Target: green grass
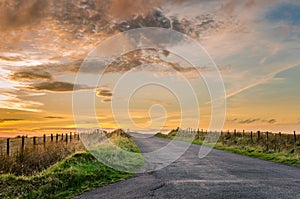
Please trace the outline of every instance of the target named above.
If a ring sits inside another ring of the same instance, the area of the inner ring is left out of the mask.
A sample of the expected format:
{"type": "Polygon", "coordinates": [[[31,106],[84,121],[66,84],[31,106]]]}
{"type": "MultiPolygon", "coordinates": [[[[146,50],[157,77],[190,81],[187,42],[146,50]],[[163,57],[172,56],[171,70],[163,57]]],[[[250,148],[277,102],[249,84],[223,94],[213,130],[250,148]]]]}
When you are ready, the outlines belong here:
{"type": "MultiPolygon", "coordinates": [[[[16,176],[12,174],[4,174],[0,175],[0,198],[71,198],[84,192],[102,186],[125,179],[132,177],[134,173],[123,172],[109,167],[98,161],[94,156],[87,152],[80,152],[74,154],[59,162],[47,169],[32,176],[16,176]]],[[[120,136],[114,136],[111,141],[126,150],[133,151],[138,153],[139,149],[131,138],[120,136]]]]}
{"type": "Polygon", "coordinates": [[[173,139],[171,138],[174,138],[166,134],[158,133],[154,135],[161,138],[173,139]]]}
{"type": "Polygon", "coordinates": [[[0,175],[0,191],[1,189],[0,197],[7,198],[70,198],[88,190],[114,182],[134,176],[133,174],[117,171],[104,165],[98,161],[90,154],[86,152],[82,152],[73,155],[58,163],[46,170],[34,176],[26,177],[17,177],[13,175],[6,174],[0,175]]]}
{"type": "Polygon", "coordinates": [[[203,145],[203,144],[218,150],[222,150],[238,154],[252,157],[270,161],[282,163],[295,166],[300,166],[300,159],[299,154],[294,152],[299,150],[299,146],[295,146],[295,148],[291,150],[284,150],[283,148],[281,152],[277,152],[273,150],[266,150],[264,146],[263,145],[244,143],[233,144],[223,143],[219,140],[215,145],[204,144],[202,140],[196,139],[192,139],[181,137],[174,138],[175,133],[169,134],[167,135],[159,133],[155,135],[158,137],[169,139],[174,139],[182,141],[191,142],[194,144],[203,145]]]}
{"type": "Polygon", "coordinates": [[[111,136],[107,141],[103,142],[98,147],[97,145],[95,149],[93,149],[89,151],[104,163],[113,167],[119,170],[134,173],[138,171],[144,164],[144,159],[139,149],[136,145],[133,140],[123,136],[111,136]]]}
{"type": "Polygon", "coordinates": [[[300,166],[300,160],[298,155],[292,153],[288,153],[282,152],[282,153],[270,151],[266,151],[262,149],[252,147],[248,146],[241,147],[235,146],[227,146],[217,143],[214,147],[215,149],[222,150],[238,154],[252,157],[270,161],[282,163],[295,166],[300,166]]]}

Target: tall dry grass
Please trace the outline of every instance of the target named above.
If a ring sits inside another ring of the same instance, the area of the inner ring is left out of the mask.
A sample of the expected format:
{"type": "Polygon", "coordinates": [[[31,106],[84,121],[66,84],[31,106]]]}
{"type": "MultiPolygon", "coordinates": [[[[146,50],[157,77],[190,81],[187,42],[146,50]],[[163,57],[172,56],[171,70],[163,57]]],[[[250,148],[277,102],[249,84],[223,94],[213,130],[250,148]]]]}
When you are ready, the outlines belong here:
{"type": "Polygon", "coordinates": [[[25,146],[24,150],[20,150],[16,151],[9,155],[4,154],[0,154],[0,174],[13,174],[19,176],[28,176],[33,175],[51,166],[57,162],[78,151],[84,150],[82,143],[78,140],[70,143],[66,143],[62,141],[58,142],[50,142],[45,145],[29,145],[25,146]]]}

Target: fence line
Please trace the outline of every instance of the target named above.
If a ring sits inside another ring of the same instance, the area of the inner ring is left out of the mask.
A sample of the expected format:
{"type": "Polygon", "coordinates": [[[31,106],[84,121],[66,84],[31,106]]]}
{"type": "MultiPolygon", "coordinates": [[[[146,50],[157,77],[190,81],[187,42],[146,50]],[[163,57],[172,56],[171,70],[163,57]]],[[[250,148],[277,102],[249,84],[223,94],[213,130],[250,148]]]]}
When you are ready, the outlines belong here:
{"type": "MultiPolygon", "coordinates": [[[[45,150],[47,143],[65,143],[66,145],[73,142],[79,142],[80,138],[79,133],[74,133],[70,132],[65,134],[53,134],[47,135],[45,134],[41,137],[26,137],[24,136],[16,138],[8,138],[5,140],[0,140],[0,155],[11,155],[16,152],[22,152],[28,146],[32,147],[35,149],[42,145],[45,150]],[[55,142],[53,141],[55,137],[55,142]]],[[[227,131],[220,131],[221,136],[220,139],[229,138],[233,137],[234,138],[240,138],[243,140],[249,139],[253,144],[256,140],[257,143],[261,142],[265,145],[267,150],[269,150],[269,145],[274,137],[279,136],[279,140],[288,142],[291,144],[297,145],[295,144],[300,141],[295,130],[292,134],[273,133],[268,131],[264,132],[260,131],[252,132],[254,131],[246,132],[244,129],[240,132],[235,129],[234,128],[233,132],[227,131]]],[[[185,134],[195,134],[197,139],[201,139],[204,140],[205,136],[210,133],[214,133],[212,131],[195,129],[190,128],[186,130],[180,130],[185,134]]],[[[88,133],[84,133],[89,135],[94,133],[90,132],[88,133]]]]}
{"type": "Polygon", "coordinates": [[[74,142],[79,142],[80,138],[79,133],[75,133],[69,132],[71,133],[61,134],[62,135],[56,134],[52,134],[48,135],[44,134],[43,136],[39,137],[36,136],[32,137],[27,137],[23,136],[15,138],[8,138],[4,140],[0,140],[0,155],[12,155],[12,154],[20,151],[20,152],[24,151],[27,147],[32,147],[35,149],[42,145],[45,150],[47,143],[54,143],[59,143],[59,137],[61,137],[61,142],[63,142],[66,144],[74,142]],[[54,136],[55,138],[55,142],[54,141],[54,136]]]}
{"type": "Polygon", "coordinates": [[[283,149],[291,149],[291,153],[294,153],[295,150],[300,151],[300,142],[299,135],[294,131],[289,134],[282,134],[281,132],[275,133],[268,131],[244,131],[246,130],[238,131],[235,129],[232,131],[220,131],[220,132],[195,129],[191,129],[191,128],[184,130],[178,128],[170,132],[170,135],[174,136],[176,135],[183,138],[188,139],[193,139],[203,141],[209,143],[211,137],[214,141],[213,137],[207,136],[208,134],[212,135],[215,134],[216,136],[220,135],[217,141],[226,144],[233,145],[237,144],[242,145],[258,145],[263,146],[266,151],[272,150],[280,152],[282,148],[283,149]]]}

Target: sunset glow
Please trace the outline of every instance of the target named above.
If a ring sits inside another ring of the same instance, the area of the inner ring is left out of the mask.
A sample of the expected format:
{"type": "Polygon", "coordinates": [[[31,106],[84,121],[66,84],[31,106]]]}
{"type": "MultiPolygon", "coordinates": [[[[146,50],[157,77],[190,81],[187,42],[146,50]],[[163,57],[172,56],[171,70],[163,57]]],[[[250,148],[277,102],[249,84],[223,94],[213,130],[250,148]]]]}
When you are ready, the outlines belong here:
{"type": "MultiPolygon", "coordinates": [[[[126,90],[112,87],[124,74],[131,72],[125,81],[135,84],[139,78],[156,78],[163,82],[170,83],[180,90],[180,95],[187,96],[187,90],[182,84],[184,77],[196,89],[200,112],[194,107],[188,106],[189,118],[183,118],[194,128],[207,129],[211,118],[211,100],[205,81],[201,79],[187,62],[172,53],[150,49],[144,52],[130,52],[115,59],[107,69],[97,88],[92,88],[88,81],[85,85],[75,85],[75,78],[84,59],[99,45],[105,40],[119,33],[136,28],[149,27],[159,27],[178,31],[197,41],[207,52],[217,66],[224,81],[226,96],[226,120],[223,129],[267,130],[269,131],[289,133],[300,130],[300,75],[300,2],[291,0],[281,1],[256,0],[236,1],[205,1],[189,0],[179,1],[149,0],[146,4],[141,1],[131,1],[117,0],[103,1],[99,0],[85,1],[30,0],[22,2],[14,0],[2,0],[0,4],[0,137],[13,136],[24,134],[33,135],[48,132],[70,131],[77,127],[74,122],[72,107],[72,92],[82,92],[93,89],[97,118],[101,127],[108,129],[120,128],[147,131],[169,130],[181,125],[180,103],[173,93],[159,86],[145,86],[133,94],[130,99],[121,99],[126,90]],[[124,109],[118,109],[119,124],[117,123],[111,110],[112,99],[116,104],[128,100],[130,119],[124,109]],[[200,113],[200,126],[192,126],[192,119],[200,113]],[[132,120],[137,126],[131,125],[132,120]]],[[[96,69],[92,68],[84,74],[88,80],[98,77],[96,69]]],[[[86,123],[79,124],[79,128],[95,128],[89,122],[89,118],[82,115],[86,123]]],[[[209,67],[203,63],[201,73],[210,75],[209,67]]],[[[179,46],[184,52],[189,52],[188,46],[179,46]]],[[[111,51],[118,47],[112,46],[106,50],[111,51]]]]}

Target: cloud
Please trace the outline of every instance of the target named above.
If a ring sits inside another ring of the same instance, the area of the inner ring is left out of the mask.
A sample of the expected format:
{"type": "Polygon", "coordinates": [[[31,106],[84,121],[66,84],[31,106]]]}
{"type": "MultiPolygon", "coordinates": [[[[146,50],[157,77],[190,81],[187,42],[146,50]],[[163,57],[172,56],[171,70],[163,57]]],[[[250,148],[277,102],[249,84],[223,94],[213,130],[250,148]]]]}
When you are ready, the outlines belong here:
{"type": "Polygon", "coordinates": [[[265,122],[271,124],[273,124],[277,122],[276,119],[271,119],[269,120],[262,120],[265,122]]]}
{"type": "MultiPolygon", "coordinates": [[[[43,79],[52,79],[51,75],[53,76],[59,74],[72,73],[72,74],[77,72],[78,71],[83,60],[83,58],[78,58],[75,60],[66,61],[62,62],[61,59],[65,59],[62,57],[58,57],[59,60],[53,63],[49,62],[49,63],[38,64],[33,66],[27,66],[21,70],[19,68],[15,69],[10,66],[2,67],[5,69],[14,72],[9,76],[15,80],[14,76],[20,76],[22,81],[22,77],[24,76],[24,79],[34,79],[35,77],[43,79]]],[[[20,65],[19,63],[16,65],[20,65]]]]}
{"type": "Polygon", "coordinates": [[[245,120],[241,120],[237,123],[244,124],[250,124],[261,120],[259,119],[247,119],[245,120]]]}
{"type": "MultiPolygon", "coordinates": [[[[105,69],[105,73],[113,73],[117,72],[120,73],[124,73],[131,70],[136,71],[144,71],[151,72],[155,75],[163,76],[172,75],[177,74],[175,73],[180,73],[184,74],[186,78],[190,79],[199,78],[199,72],[213,72],[215,71],[214,67],[206,66],[190,66],[190,64],[174,56],[171,58],[169,51],[163,50],[154,49],[150,49],[136,50],[122,55],[122,56],[116,59],[108,65],[105,69]]],[[[226,71],[230,70],[231,66],[219,66],[219,71],[226,71]]]]}
{"type": "Polygon", "coordinates": [[[256,0],[247,0],[244,5],[245,5],[246,8],[252,8],[256,6],[257,5],[256,0]]]}
{"type": "Polygon", "coordinates": [[[20,110],[34,112],[40,112],[39,108],[43,105],[42,103],[33,101],[28,99],[30,97],[39,95],[43,95],[43,93],[37,93],[28,91],[24,89],[18,88],[9,89],[7,88],[0,88],[0,97],[1,97],[5,99],[0,100],[0,108],[10,109],[15,110],[20,110]]]}
{"type": "Polygon", "coordinates": [[[12,118],[14,119],[10,118],[6,118],[4,119],[0,119],[0,123],[11,122],[23,121],[25,119],[18,119],[12,118]]]}
{"type": "MultiPolygon", "coordinates": [[[[198,16],[195,18],[190,20],[186,19],[180,19],[175,16],[169,17],[166,16],[162,13],[171,6],[178,5],[185,2],[193,2],[186,0],[178,0],[174,1],[166,0],[150,0],[145,3],[145,1],[119,0],[109,0],[105,1],[101,0],[79,1],[67,1],[45,0],[45,9],[40,9],[40,13],[37,18],[48,16],[45,19],[49,25],[54,26],[58,33],[64,35],[66,34],[78,39],[100,33],[111,35],[112,34],[136,28],[147,27],[158,27],[176,30],[192,36],[194,35],[199,38],[202,33],[208,30],[218,29],[227,23],[217,20],[210,16],[198,16]]],[[[26,20],[31,17],[24,17],[24,22],[20,24],[30,23],[33,20],[26,20]]],[[[3,21],[7,21],[7,24],[15,24],[4,18],[3,21]]],[[[28,0],[28,2],[36,2],[39,0],[28,0]]],[[[98,40],[100,35],[95,35],[98,40]]],[[[12,13],[17,12],[13,8],[12,13]]],[[[25,8],[24,13],[27,12],[25,8]]],[[[12,14],[17,16],[19,14],[12,14]]],[[[26,15],[31,16],[31,14],[27,14],[26,15]]]]}
{"type": "Polygon", "coordinates": [[[143,15],[148,14],[148,13],[153,11],[153,10],[161,5],[161,1],[159,0],[148,0],[146,4],[144,1],[120,0],[111,0],[111,4],[109,6],[108,13],[115,18],[122,19],[126,19],[130,17],[132,17],[136,15],[143,15]]]}
{"type": "Polygon", "coordinates": [[[250,124],[260,122],[264,123],[273,124],[277,122],[276,119],[268,119],[254,118],[250,118],[243,120],[237,118],[231,119],[230,119],[226,121],[233,122],[241,124],[250,124]]]}
{"type": "Polygon", "coordinates": [[[109,98],[105,98],[100,101],[103,103],[111,102],[111,99],[109,98]]]}
{"type": "Polygon", "coordinates": [[[52,80],[52,76],[49,72],[40,70],[35,70],[29,69],[31,70],[25,70],[13,73],[8,77],[12,80],[21,82],[22,81],[28,81],[45,80],[52,80]]]}
{"type": "Polygon", "coordinates": [[[153,14],[156,10],[161,9],[170,5],[180,5],[184,3],[190,2],[191,4],[194,0],[147,0],[146,4],[145,1],[141,0],[142,1],[122,0],[110,0],[110,2],[108,5],[107,14],[116,19],[122,20],[134,17],[135,16],[140,15],[144,16],[153,14]]]}
{"type": "Polygon", "coordinates": [[[168,106],[171,104],[168,102],[163,101],[159,100],[152,99],[148,99],[143,101],[146,103],[153,104],[160,104],[164,106],[168,106]]]}
{"type": "Polygon", "coordinates": [[[105,20],[109,21],[113,19],[114,20],[124,21],[124,20],[138,16],[144,16],[151,15],[155,10],[160,9],[168,5],[181,4],[181,3],[191,1],[189,0],[147,0],[147,2],[143,1],[121,0],[105,0],[107,1],[99,0],[91,0],[87,1],[58,1],[56,2],[54,10],[60,9],[60,12],[54,12],[55,16],[57,16],[66,20],[99,20],[105,20]],[[80,18],[76,16],[82,16],[80,18]]]}
{"type": "Polygon", "coordinates": [[[64,119],[64,117],[52,116],[47,116],[43,118],[47,119],[64,119]]]}
{"type": "Polygon", "coordinates": [[[83,85],[75,85],[72,83],[56,81],[52,82],[42,82],[33,84],[27,87],[27,89],[29,89],[38,91],[42,91],[59,92],[67,92],[75,90],[89,89],[90,87],[83,85]]]}
{"type": "Polygon", "coordinates": [[[221,15],[223,15],[227,16],[227,17],[232,15],[235,10],[236,6],[237,6],[235,2],[230,0],[231,1],[225,1],[225,3],[223,3],[218,11],[221,15]]]}
{"type": "MultiPolygon", "coordinates": [[[[54,77],[68,73],[76,73],[84,56],[77,57],[78,61],[65,63],[75,56],[78,49],[87,53],[92,49],[104,38],[118,32],[141,27],[162,27],[177,30],[202,41],[204,45],[214,43],[208,51],[217,62],[228,65],[234,65],[232,72],[228,74],[228,97],[233,96],[257,85],[264,83],[273,77],[272,71],[277,71],[277,67],[267,67],[272,57],[260,51],[268,51],[268,49],[277,49],[276,45],[268,46],[268,42],[262,41],[262,35],[268,30],[273,31],[262,17],[264,16],[260,11],[268,9],[260,6],[262,1],[247,0],[243,1],[204,1],[195,1],[189,4],[196,10],[195,17],[187,17],[190,13],[185,12],[183,7],[172,5],[174,1],[146,1],[116,0],[91,0],[69,1],[51,0],[47,1],[29,0],[25,1],[17,0],[2,0],[0,4],[0,27],[7,27],[8,31],[12,30],[10,34],[2,31],[0,49],[6,52],[20,52],[21,57],[0,57],[3,61],[12,62],[7,70],[13,70],[17,78],[13,81],[20,81],[20,85],[24,85],[22,81],[40,81],[51,80],[51,83],[27,82],[27,86],[38,92],[42,91],[65,92],[63,90],[70,90],[70,85],[54,84],[52,79],[46,75],[50,74],[54,77]],[[49,56],[60,63],[40,64],[20,73],[12,68],[18,68],[32,64],[36,61],[46,62],[49,56]],[[246,57],[250,57],[251,61],[261,55],[267,58],[262,61],[263,66],[255,63],[251,63],[246,57]],[[180,11],[178,15],[166,15],[168,9],[174,6],[178,7],[180,11]],[[220,12],[223,17],[215,17],[216,12],[220,12]],[[226,58],[220,59],[216,51],[226,58]],[[132,7],[122,7],[130,2],[132,7]],[[46,21],[38,23],[42,17],[46,21]],[[22,61],[22,63],[13,63],[13,61],[22,61]],[[31,60],[26,64],[25,58],[31,60]],[[263,49],[257,51],[254,47],[263,49]],[[31,10],[34,8],[41,8],[38,10],[31,10]],[[247,70],[250,73],[242,73],[247,70]],[[242,59],[240,63],[235,62],[242,59]],[[243,51],[244,47],[248,50],[243,51]],[[205,10],[207,6],[209,11],[205,10]],[[202,13],[211,13],[206,15],[202,13]],[[15,30],[12,28],[20,28],[15,30]]],[[[125,59],[123,64],[116,61],[108,71],[125,72],[140,64],[149,63],[160,64],[164,67],[153,68],[149,67],[145,69],[156,73],[160,72],[164,75],[177,72],[193,75],[195,70],[171,61],[162,56],[157,60],[153,56],[140,59],[125,59]]],[[[33,104],[37,110],[38,104],[27,103],[25,98],[9,102],[9,107],[29,108],[33,104]]],[[[290,58],[283,58],[277,65],[285,66],[292,65],[284,61],[290,58]]],[[[267,1],[269,9],[274,8],[274,1],[267,1]]],[[[291,43],[285,47],[288,54],[291,50],[291,43]]],[[[276,44],[275,40],[265,34],[272,44],[276,44]]],[[[209,67],[202,66],[200,70],[209,71],[209,67]]],[[[243,122],[250,122],[254,119],[244,118],[243,122]]],[[[110,101],[106,98],[102,101],[110,101]]],[[[281,57],[276,54],[274,57],[281,57]]]]}
{"type": "Polygon", "coordinates": [[[28,100],[20,99],[20,98],[16,96],[16,97],[7,99],[9,100],[4,100],[0,101],[0,108],[3,108],[15,110],[20,110],[32,112],[39,112],[42,110],[38,109],[43,105],[42,103],[30,100],[28,100]]]}
{"type": "Polygon", "coordinates": [[[103,98],[101,100],[102,103],[107,103],[112,101],[111,96],[112,98],[112,92],[109,86],[102,86],[102,87],[97,89],[96,92],[96,96],[103,98]]]}
{"type": "Polygon", "coordinates": [[[0,3],[0,27],[4,29],[20,27],[40,21],[46,17],[49,17],[73,24],[84,24],[83,21],[87,22],[96,21],[102,21],[100,22],[115,20],[122,20],[130,18],[134,16],[140,15],[144,16],[149,15],[155,10],[171,4],[179,4],[184,2],[188,2],[188,0],[177,0],[173,1],[167,0],[148,0],[147,2],[143,1],[121,0],[106,0],[72,1],[48,0],[29,0],[25,1],[19,0],[2,0],[0,3]]]}
{"type": "Polygon", "coordinates": [[[9,128],[3,127],[5,128],[0,127],[0,131],[8,131],[17,130],[17,128],[9,128]]]}
{"type": "Polygon", "coordinates": [[[99,89],[96,91],[96,95],[100,97],[111,97],[112,95],[112,94],[111,90],[103,89],[99,89]]]}
{"type": "MultiPolygon", "coordinates": [[[[28,36],[21,31],[15,31],[4,35],[0,38],[6,39],[3,42],[3,47],[14,46],[12,43],[16,44],[16,50],[20,44],[29,46],[34,43],[30,50],[39,52],[41,57],[50,56],[49,54],[55,54],[50,49],[57,49],[58,54],[53,56],[54,59],[66,60],[74,55],[70,53],[76,54],[80,50],[86,55],[89,50],[92,50],[99,41],[113,34],[135,28],[146,27],[159,27],[171,29],[179,31],[189,35],[195,38],[199,38],[203,36],[205,32],[219,31],[228,24],[220,20],[216,20],[213,16],[201,15],[191,19],[166,16],[164,12],[167,7],[174,4],[178,4],[189,1],[150,0],[146,5],[143,1],[117,0],[112,0],[104,1],[100,0],[82,1],[68,1],[46,0],[45,9],[41,9],[48,17],[44,18],[45,22],[36,26],[29,27],[28,31],[28,36]],[[124,12],[124,16],[131,16],[125,20],[113,20],[118,17],[109,9],[117,10],[117,13],[124,12]],[[131,6],[127,8],[122,8],[122,4],[130,4],[131,6]],[[129,13],[134,12],[135,18],[129,13]],[[66,56],[60,56],[63,52],[66,56]],[[143,9],[135,9],[141,7],[143,9]]],[[[62,70],[77,72],[78,69],[84,56],[81,56],[76,63],[63,63],[62,65],[48,64],[35,68],[43,68],[54,76],[51,71],[60,70],[60,72],[66,72],[62,70]]],[[[38,3],[38,0],[28,0],[28,8],[38,3]]],[[[7,7],[13,7],[15,3],[10,3],[7,7]]],[[[12,0],[12,2],[17,2],[21,0],[12,0]]],[[[16,10],[12,9],[12,12],[16,10]]]]}
{"type": "Polygon", "coordinates": [[[12,62],[21,61],[24,59],[20,56],[16,55],[12,56],[8,56],[0,55],[0,60],[3,61],[9,62],[14,61],[12,62]]]}
{"type": "Polygon", "coordinates": [[[16,27],[21,27],[21,26],[33,23],[39,20],[44,16],[46,9],[48,5],[48,1],[46,0],[29,0],[25,1],[21,0],[2,0],[0,3],[0,29],[4,30],[16,27]]]}

